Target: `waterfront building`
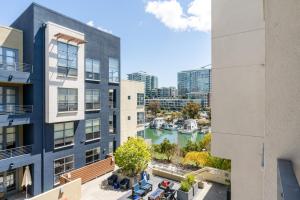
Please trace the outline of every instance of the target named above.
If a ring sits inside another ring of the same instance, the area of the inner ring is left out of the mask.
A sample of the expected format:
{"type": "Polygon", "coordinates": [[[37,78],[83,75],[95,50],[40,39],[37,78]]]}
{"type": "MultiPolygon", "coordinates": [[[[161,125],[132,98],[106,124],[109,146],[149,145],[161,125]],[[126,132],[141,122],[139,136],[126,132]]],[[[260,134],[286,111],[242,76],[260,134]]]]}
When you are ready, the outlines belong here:
{"type": "Polygon", "coordinates": [[[128,80],[131,80],[144,82],[145,86],[145,96],[149,98],[151,97],[151,94],[152,90],[158,88],[158,78],[155,76],[148,74],[145,72],[139,71],[141,72],[139,72],[128,74],[128,80]]]}
{"type": "Polygon", "coordinates": [[[300,199],[300,188],[298,182],[300,178],[300,139],[299,135],[300,129],[300,111],[299,106],[300,92],[300,42],[299,38],[300,28],[299,12],[300,1],[260,0],[244,0],[224,1],[212,0],[212,98],[211,102],[212,114],[212,154],[219,157],[231,159],[231,200],[292,200],[300,199]]]}
{"type": "Polygon", "coordinates": [[[58,184],[60,175],[102,159],[113,152],[120,143],[120,38],[87,25],[81,22],[34,3],[33,3],[8,27],[0,27],[0,145],[1,151],[0,166],[0,180],[1,190],[7,195],[18,193],[21,189],[22,178],[25,166],[29,166],[32,177],[32,184],[28,191],[32,196],[53,188],[58,184]]]}
{"type": "Polygon", "coordinates": [[[145,99],[146,106],[150,104],[152,102],[158,102],[160,106],[161,109],[166,110],[174,111],[178,111],[182,110],[183,107],[187,105],[187,103],[192,102],[200,104],[203,107],[207,107],[207,105],[201,103],[205,103],[200,99],[180,99],[176,98],[170,99],[161,98],[157,98],[155,99],[145,99]]]}
{"type": "Polygon", "coordinates": [[[145,118],[145,106],[144,83],[137,81],[125,80],[121,80],[121,98],[120,96],[121,104],[120,110],[121,114],[121,144],[127,141],[128,137],[134,137],[139,136],[144,137],[144,132],[145,126],[144,128],[145,118]]]}

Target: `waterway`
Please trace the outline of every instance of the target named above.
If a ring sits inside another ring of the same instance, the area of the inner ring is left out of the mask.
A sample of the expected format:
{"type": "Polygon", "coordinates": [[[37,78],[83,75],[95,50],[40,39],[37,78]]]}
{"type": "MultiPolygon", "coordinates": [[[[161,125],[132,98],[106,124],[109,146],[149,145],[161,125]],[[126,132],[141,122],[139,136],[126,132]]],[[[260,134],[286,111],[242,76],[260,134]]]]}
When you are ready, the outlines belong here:
{"type": "Polygon", "coordinates": [[[179,133],[178,131],[160,130],[159,130],[147,128],[145,130],[145,139],[150,139],[152,140],[152,144],[161,144],[164,139],[168,139],[171,143],[175,143],[179,145],[179,147],[183,147],[186,146],[187,142],[190,140],[194,142],[199,141],[203,138],[204,135],[202,133],[198,132],[196,132],[192,134],[185,134],[179,133]]]}

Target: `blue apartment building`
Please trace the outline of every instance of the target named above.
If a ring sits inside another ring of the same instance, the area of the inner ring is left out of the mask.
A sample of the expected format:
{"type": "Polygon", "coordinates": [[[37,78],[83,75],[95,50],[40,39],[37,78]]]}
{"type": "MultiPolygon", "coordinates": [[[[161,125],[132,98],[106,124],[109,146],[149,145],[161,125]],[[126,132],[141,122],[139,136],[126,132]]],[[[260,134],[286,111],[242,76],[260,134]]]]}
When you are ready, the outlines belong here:
{"type": "Polygon", "coordinates": [[[58,177],[65,173],[105,158],[109,154],[113,153],[120,143],[120,38],[87,25],[81,22],[34,3],[33,3],[8,27],[0,29],[0,33],[6,33],[5,41],[0,41],[0,175],[0,193],[7,195],[18,193],[22,190],[21,183],[25,167],[29,166],[31,172],[33,185],[29,187],[29,194],[35,195],[53,188],[59,183],[58,177]]]}

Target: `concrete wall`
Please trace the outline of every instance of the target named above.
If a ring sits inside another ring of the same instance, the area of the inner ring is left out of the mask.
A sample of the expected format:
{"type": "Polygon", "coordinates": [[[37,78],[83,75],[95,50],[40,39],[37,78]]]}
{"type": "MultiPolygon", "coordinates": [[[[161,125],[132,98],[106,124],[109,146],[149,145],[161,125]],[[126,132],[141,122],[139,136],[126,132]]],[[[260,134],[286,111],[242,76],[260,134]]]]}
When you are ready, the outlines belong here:
{"type": "Polygon", "coordinates": [[[58,39],[54,36],[59,33],[63,33],[82,40],[85,38],[83,33],[61,26],[51,22],[47,22],[46,26],[45,35],[45,106],[46,110],[45,113],[46,123],[52,123],[69,121],[80,120],[84,119],[85,105],[85,91],[84,87],[85,79],[85,52],[84,50],[85,44],[81,44],[79,45],[73,42],[68,42],[62,39],[58,39]],[[78,73],[77,77],[61,77],[58,75],[57,56],[58,56],[57,47],[58,41],[71,44],[78,47],[78,51],[77,66],[78,73]],[[78,95],[78,110],[69,112],[58,112],[58,88],[68,88],[77,89],[78,95]]]}
{"type": "Polygon", "coordinates": [[[214,155],[232,160],[232,172],[231,176],[232,200],[258,200],[262,199],[263,189],[263,178],[262,155],[265,120],[265,31],[263,5],[263,0],[212,0],[212,94],[211,98],[212,116],[212,151],[214,155]]]}
{"type": "Polygon", "coordinates": [[[212,146],[212,151],[214,155],[231,159],[232,163],[231,185],[233,200],[257,200],[261,199],[270,200],[277,199],[277,159],[281,158],[293,161],[296,176],[300,181],[300,139],[299,135],[300,125],[299,121],[300,115],[299,101],[300,97],[299,87],[300,83],[300,70],[299,66],[300,46],[299,34],[300,30],[300,2],[295,0],[282,1],[278,0],[230,0],[223,1],[213,0],[212,9],[212,54],[212,64],[213,68],[212,75],[212,129],[213,133],[212,146]]]}
{"type": "Polygon", "coordinates": [[[127,141],[128,137],[136,137],[138,131],[144,130],[144,125],[137,125],[137,112],[145,112],[145,107],[143,106],[137,106],[137,93],[143,93],[144,95],[144,83],[142,82],[127,80],[121,80],[121,98],[120,96],[121,102],[121,143],[123,143],[127,141]],[[130,99],[128,99],[128,96],[130,96],[130,99]],[[130,117],[130,120],[127,118],[130,117]]]}
{"type": "Polygon", "coordinates": [[[0,46],[10,48],[19,50],[18,51],[18,58],[20,63],[24,62],[23,61],[23,33],[21,30],[15,29],[10,27],[0,26],[0,46]]]}
{"type": "Polygon", "coordinates": [[[77,179],[73,181],[65,184],[61,186],[55,188],[46,192],[31,198],[29,199],[32,200],[59,200],[63,199],[76,200],[80,200],[81,198],[81,179],[77,179]]]}

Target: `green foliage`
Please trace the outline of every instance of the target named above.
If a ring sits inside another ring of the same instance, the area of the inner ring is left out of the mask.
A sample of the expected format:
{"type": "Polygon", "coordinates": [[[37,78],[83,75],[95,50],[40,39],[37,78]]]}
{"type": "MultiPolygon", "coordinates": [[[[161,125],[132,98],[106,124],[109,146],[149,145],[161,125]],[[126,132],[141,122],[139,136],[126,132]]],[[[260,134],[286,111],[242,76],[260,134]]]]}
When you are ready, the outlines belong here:
{"type": "Polygon", "coordinates": [[[181,190],[185,192],[187,192],[191,189],[192,185],[191,186],[187,180],[183,180],[185,181],[181,181],[180,191],[181,190]]]}
{"type": "Polygon", "coordinates": [[[188,102],[190,103],[186,103],[188,104],[182,108],[182,113],[185,118],[189,118],[194,119],[198,118],[200,109],[200,104],[192,102],[188,102]]]}
{"type": "Polygon", "coordinates": [[[186,180],[190,185],[194,185],[192,184],[196,183],[195,176],[191,174],[187,176],[186,180]]]}
{"type": "Polygon", "coordinates": [[[160,153],[165,155],[168,161],[171,161],[172,156],[175,155],[175,151],[177,147],[177,145],[175,144],[169,143],[171,142],[167,139],[164,139],[162,143],[161,144],[153,145],[152,146],[154,152],[160,153]]]}
{"type": "Polygon", "coordinates": [[[133,176],[137,174],[146,169],[146,168],[148,164],[151,160],[151,152],[150,148],[146,142],[141,138],[129,138],[127,142],[126,142],[118,148],[117,149],[115,153],[115,161],[117,165],[123,169],[127,174],[128,175],[133,176]]]}
{"type": "Polygon", "coordinates": [[[231,167],[231,161],[227,159],[224,159],[216,157],[210,155],[208,158],[208,160],[206,164],[206,166],[215,168],[219,169],[226,170],[230,171],[231,167]]]}
{"type": "Polygon", "coordinates": [[[160,105],[159,101],[151,101],[147,107],[147,109],[151,111],[152,114],[156,116],[159,111],[160,113],[160,105]]]}
{"type": "Polygon", "coordinates": [[[204,150],[205,149],[206,151],[210,151],[211,147],[210,148],[211,144],[211,133],[206,134],[199,142],[193,142],[189,140],[186,145],[186,146],[182,148],[182,150],[184,154],[184,155],[188,153],[188,152],[195,151],[199,151],[199,152],[204,150]]]}

